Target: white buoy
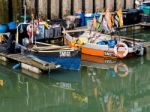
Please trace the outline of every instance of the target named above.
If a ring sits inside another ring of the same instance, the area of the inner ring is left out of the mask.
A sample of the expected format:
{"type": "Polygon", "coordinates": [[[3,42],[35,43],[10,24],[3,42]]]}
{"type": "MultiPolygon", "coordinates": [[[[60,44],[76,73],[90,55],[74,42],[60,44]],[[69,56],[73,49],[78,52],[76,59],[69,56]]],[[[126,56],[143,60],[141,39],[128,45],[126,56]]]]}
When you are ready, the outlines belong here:
{"type": "Polygon", "coordinates": [[[5,62],[9,60],[5,57],[1,56],[0,55],[0,60],[5,61],[5,62]]]}
{"type": "Polygon", "coordinates": [[[42,72],[39,68],[35,67],[32,66],[24,63],[21,63],[21,68],[25,69],[38,74],[41,74],[42,72]]]}

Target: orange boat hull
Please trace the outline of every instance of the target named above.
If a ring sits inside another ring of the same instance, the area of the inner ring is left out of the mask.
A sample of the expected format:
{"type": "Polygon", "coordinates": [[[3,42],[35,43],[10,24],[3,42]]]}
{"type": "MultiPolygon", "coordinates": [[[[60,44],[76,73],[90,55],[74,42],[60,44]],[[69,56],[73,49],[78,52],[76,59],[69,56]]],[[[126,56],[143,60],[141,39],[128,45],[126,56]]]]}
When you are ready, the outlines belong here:
{"type": "MultiPolygon", "coordinates": [[[[83,45],[79,45],[67,40],[68,39],[64,39],[66,44],[70,47],[72,48],[76,48],[80,49],[82,54],[93,55],[91,56],[96,56],[104,58],[116,59],[120,59],[119,58],[114,52],[113,49],[109,50],[105,50],[90,48],[86,47],[83,45]]],[[[119,51],[118,52],[119,54],[123,54],[125,52],[119,51]]]]}
{"type": "Polygon", "coordinates": [[[97,49],[87,48],[83,46],[82,45],[81,51],[84,55],[85,54],[101,57],[106,58],[110,58],[114,59],[118,58],[113,51],[109,50],[110,51],[101,50],[97,49]]]}

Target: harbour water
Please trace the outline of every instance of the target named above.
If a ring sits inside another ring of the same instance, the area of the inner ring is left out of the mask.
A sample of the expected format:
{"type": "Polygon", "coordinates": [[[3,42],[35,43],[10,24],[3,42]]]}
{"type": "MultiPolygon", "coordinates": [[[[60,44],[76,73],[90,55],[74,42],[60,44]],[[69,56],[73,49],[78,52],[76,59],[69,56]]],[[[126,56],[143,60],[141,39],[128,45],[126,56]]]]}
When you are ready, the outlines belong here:
{"type": "MultiPolygon", "coordinates": [[[[116,61],[106,60],[102,60],[103,63],[99,64],[91,62],[82,61],[81,68],[79,71],[72,71],[64,70],[52,71],[48,74],[40,76],[35,74],[28,73],[27,71],[17,70],[13,70],[12,67],[15,64],[11,64],[0,62],[0,108],[0,112],[62,112],[150,112],[150,75],[149,71],[150,61],[150,52],[144,56],[140,57],[135,57],[123,60],[116,61]]],[[[145,31],[135,33],[134,36],[146,39],[149,41],[150,34],[149,31],[145,31]]]]}

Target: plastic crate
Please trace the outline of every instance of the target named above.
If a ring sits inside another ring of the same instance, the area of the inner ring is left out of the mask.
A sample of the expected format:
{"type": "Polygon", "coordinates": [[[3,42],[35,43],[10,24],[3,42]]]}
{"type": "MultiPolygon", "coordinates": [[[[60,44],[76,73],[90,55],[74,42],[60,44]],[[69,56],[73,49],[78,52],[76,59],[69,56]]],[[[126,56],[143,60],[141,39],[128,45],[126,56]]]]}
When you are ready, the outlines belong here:
{"type": "Polygon", "coordinates": [[[142,20],[140,21],[145,22],[146,22],[150,23],[150,15],[142,15],[142,20]]]}
{"type": "Polygon", "coordinates": [[[89,14],[85,14],[85,25],[89,24],[88,23],[88,21],[93,20],[94,16],[94,14],[90,13],[89,14]]]}
{"type": "Polygon", "coordinates": [[[88,21],[93,20],[93,19],[95,16],[97,20],[98,20],[101,14],[102,13],[93,13],[95,14],[91,13],[87,13],[86,15],[85,13],[85,25],[89,24],[88,23],[88,21]]]}
{"type": "Polygon", "coordinates": [[[127,25],[136,24],[140,22],[141,22],[141,20],[140,11],[135,9],[127,9],[123,11],[123,17],[124,25],[127,25]]]}
{"type": "Polygon", "coordinates": [[[146,6],[142,8],[144,9],[143,10],[144,14],[150,15],[150,6],[146,6]]]}

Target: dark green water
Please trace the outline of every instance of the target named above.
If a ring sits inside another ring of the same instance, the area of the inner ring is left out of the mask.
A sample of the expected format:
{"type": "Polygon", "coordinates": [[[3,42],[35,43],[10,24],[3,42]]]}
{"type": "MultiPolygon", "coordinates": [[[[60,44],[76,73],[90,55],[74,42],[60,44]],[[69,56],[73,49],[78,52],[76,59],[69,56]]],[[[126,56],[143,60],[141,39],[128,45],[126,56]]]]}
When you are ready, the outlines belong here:
{"type": "MultiPolygon", "coordinates": [[[[49,75],[39,76],[36,75],[28,76],[22,71],[18,70],[12,70],[12,64],[6,66],[6,63],[1,62],[0,67],[0,80],[4,80],[4,85],[0,84],[0,112],[150,112],[150,55],[148,54],[142,57],[132,58],[120,61],[116,63],[106,64],[100,64],[98,65],[94,63],[90,63],[89,66],[82,66],[80,71],[66,71],[62,70],[56,71],[52,71],[49,75]],[[114,73],[114,68],[118,65],[117,63],[124,63],[128,69],[128,73],[124,71],[122,67],[118,68],[118,74],[114,73]],[[126,73],[126,76],[122,76],[126,73]]],[[[145,32],[135,34],[137,35],[141,35],[149,40],[150,35],[149,30],[145,32]],[[147,34],[149,36],[143,36],[147,34]]]]}

